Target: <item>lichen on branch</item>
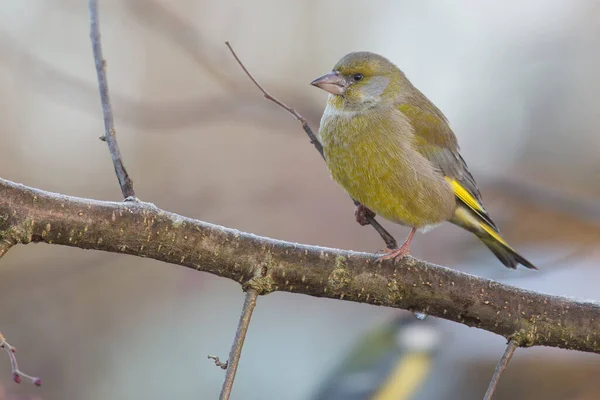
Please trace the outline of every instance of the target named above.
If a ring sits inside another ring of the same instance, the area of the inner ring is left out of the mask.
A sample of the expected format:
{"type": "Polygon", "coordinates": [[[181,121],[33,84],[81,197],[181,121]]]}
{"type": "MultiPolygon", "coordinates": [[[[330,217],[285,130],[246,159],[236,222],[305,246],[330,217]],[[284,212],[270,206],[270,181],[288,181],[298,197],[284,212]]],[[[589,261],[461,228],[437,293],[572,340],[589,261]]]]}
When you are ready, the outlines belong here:
{"type": "Polygon", "coordinates": [[[237,281],[247,290],[252,289],[261,294],[284,291],[406,309],[419,312],[487,330],[513,340],[521,347],[544,345],[600,353],[600,304],[528,291],[407,257],[395,264],[391,262],[376,263],[376,255],[286,242],[259,236],[184,217],[161,209],[150,203],[134,202],[111,202],[73,197],[42,191],[0,179],[0,243],[22,243],[41,242],[146,257],[199,270],[237,281]]]}

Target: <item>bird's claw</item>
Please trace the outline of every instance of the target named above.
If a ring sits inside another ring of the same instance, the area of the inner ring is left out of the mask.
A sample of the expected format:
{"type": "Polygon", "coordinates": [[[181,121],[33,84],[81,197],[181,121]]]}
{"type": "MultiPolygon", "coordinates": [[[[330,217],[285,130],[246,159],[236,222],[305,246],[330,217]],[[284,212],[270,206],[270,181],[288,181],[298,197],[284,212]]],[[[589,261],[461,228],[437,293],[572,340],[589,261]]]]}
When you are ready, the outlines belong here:
{"type": "Polygon", "coordinates": [[[410,254],[410,252],[409,247],[404,245],[399,248],[393,249],[387,249],[387,247],[384,251],[386,254],[381,255],[376,261],[381,262],[385,260],[390,260],[390,259],[396,262],[401,259],[405,256],[410,254]]]}

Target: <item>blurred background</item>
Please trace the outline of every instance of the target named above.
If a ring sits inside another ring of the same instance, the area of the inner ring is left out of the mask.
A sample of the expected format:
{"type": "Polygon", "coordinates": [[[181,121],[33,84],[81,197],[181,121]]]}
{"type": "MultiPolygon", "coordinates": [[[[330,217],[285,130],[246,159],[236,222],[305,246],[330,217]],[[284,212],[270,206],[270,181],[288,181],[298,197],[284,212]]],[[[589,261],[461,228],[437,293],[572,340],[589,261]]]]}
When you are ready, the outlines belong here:
{"type": "MultiPolygon", "coordinates": [[[[598,301],[600,217],[600,97],[600,23],[599,1],[526,0],[516,3],[460,1],[306,1],[100,0],[100,23],[118,136],[125,163],[140,198],[172,212],[255,233],[292,241],[366,251],[378,251],[384,245],[373,229],[356,224],[351,201],[331,180],[325,166],[295,119],[260,96],[223,46],[228,39],[256,77],[271,92],[303,114],[316,129],[327,96],[309,84],[349,51],[368,50],[388,56],[449,118],[490,212],[508,240],[541,271],[508,271],[473,236],[447,224],[414,240],[413,256],[529,289],[598,301]]],[[[0,330],[17,349],[22,370],[43,377],[44,387],[11,383],[9,360],[0,355],[1,399],[217,399],[224,373],[206,358],[209,353],[226,359],[244,297],[238,283],[146,259],[37,244],[12,249],[0,262],[0,330]]],[[[276,292],[259,300],[246,342],[232,398],[244,400],[383,399],[481,399],[506,344],[502,337],[430,317],[420,324],[433,332],[426,344],[403,339],[419,321],[398,310],[276,292]],[[384,392],[391,382],[402,383],[400,392],[384,392]]],[[[106,145],[97,139],[104,131],[89,36],[87,1],[3,0],[0,4],[0,177],[42,189],[104,200],[122,199],[106,145]]],[[[500,383],[495,399],[600,399],[599,356],[547,348],[519,349],[500,383]]],[[[408,231],[400,226],[386,225],[401,242],[408,231]]]]}

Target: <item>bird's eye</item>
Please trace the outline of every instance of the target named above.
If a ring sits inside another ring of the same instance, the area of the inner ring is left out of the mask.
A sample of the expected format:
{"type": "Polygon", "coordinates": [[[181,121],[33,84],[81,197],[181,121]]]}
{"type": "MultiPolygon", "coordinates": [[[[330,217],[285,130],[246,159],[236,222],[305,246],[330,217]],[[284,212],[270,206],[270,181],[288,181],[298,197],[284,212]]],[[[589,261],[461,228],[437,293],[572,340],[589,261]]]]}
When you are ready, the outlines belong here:
{"type": "Polygon", "coordinates": [[[363,79],[363,75],[361,73],[357,73],[353,75],[352,76],[353,80],[356,82],[357,82],[363,79]]]}

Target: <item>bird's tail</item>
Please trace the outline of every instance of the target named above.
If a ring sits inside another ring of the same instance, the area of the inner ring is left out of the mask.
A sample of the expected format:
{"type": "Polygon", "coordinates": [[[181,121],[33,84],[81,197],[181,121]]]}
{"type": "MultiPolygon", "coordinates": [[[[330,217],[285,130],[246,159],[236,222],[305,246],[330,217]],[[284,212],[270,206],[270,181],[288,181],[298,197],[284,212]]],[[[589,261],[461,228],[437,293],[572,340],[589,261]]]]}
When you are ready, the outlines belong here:
{"type": "Polygon", "coordinates": [[[480,239],[496,256],[505,266],[512,269],[516,269],[518,264],[520,264],[530,269],[538,269],[534,265],[518,253],[512,248],[505,243],[496,240],[492,238],[484,238],[480,237],[480,239]]]}
{"type": "Polygon", "coordinates": [[[488,215],[473,209],[459,201],[457,209],[451,222],[468,230],[475,234],[494,254],[505,266],[512,269],[516,269],[519,264],[531,269],[537,269],[534,265],[518,253],[502,238],[498,229],[488,215]]]}

